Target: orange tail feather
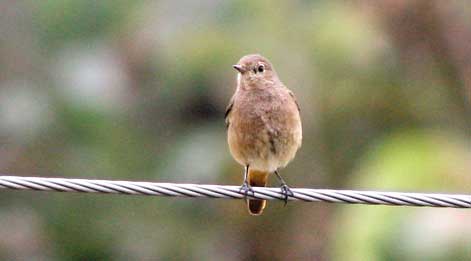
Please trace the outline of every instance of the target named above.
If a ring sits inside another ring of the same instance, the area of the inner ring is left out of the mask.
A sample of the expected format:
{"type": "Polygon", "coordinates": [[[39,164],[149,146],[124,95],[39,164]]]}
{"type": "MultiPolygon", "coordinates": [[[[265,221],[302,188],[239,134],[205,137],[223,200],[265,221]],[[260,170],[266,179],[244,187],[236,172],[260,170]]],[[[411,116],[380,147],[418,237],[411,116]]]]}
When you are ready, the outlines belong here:
{"type": "MultiPolygon", "coordinates": [[[[255,170],[250,170],[249,168],[248,178],[248,182],[250,186],[255,187],[265,187],[267,183],[269,173],[255,170]]],[[[265,208],[266,204],[266,200],[249,200],[248,198],[247,203],[248,209],[250,214],[254,215],[258,215],[262,214],[264,208],[265,208]]]]}

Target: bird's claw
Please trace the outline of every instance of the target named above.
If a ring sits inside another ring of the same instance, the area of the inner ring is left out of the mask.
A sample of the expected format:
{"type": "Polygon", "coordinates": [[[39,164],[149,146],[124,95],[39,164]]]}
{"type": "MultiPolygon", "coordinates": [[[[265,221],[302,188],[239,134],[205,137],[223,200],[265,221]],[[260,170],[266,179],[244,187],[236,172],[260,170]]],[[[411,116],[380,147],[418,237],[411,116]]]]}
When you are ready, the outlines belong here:
{"type": "Polygon", "coordinates": [[[290,189],[288,185],[284,184],[282,184],[281,187],[281,192],[284,196],[284,200],[285,204],[284,203],[285,207],[287,205],[289,196],[294,196],[294,194],[291,189],[290,189]]]}
{"type": "Polygon", "coordinates": [[[253,196],[255,192],[254,191],[250,185],[249,186],[248,182],[244,181],[244,182],[241,187],[240,186],[239,192],[242,192],[243,191],[246,197],[249,196],[249,192],[251,192],[253,196]]]}

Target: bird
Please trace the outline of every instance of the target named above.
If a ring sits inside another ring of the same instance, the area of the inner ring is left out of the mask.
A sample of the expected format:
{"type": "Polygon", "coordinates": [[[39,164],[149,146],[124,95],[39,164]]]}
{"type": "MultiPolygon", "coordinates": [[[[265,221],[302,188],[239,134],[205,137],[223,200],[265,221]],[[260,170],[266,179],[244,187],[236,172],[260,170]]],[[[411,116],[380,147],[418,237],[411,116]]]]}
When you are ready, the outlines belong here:
{"type": "Polygon", "coordinates": [[[244,167],[244,179],[239,191],[244,191],[248,210],[251,215],[261,215],[266,205],[266,200],[247,198],[250,192],[254,193],[252,187],[265,187],[269,177],[273,172],[281,184],[281,190],[286,204],[289,196],[294,194],[279,173],[279,169],[284,168],[295,156],[302,143],[302,128],[299,105],[292,91],[281,82],[271,62],[260,54],[250,54],[242,57],[233,67],[237,72],[237,87],[225,111],[225,121],[227,129],[227,137],[230,153],[236,161],[244,167]]]}

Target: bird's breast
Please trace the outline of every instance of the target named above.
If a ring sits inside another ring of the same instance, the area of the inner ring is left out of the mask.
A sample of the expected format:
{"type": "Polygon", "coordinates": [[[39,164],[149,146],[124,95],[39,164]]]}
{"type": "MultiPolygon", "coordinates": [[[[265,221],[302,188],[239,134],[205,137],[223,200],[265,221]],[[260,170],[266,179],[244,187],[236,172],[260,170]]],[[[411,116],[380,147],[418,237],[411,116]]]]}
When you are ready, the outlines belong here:
{"type": "Polygon", "coordinates": [[[290,103],[287,96],[282,93],[272,92],[256,92],[252,91],[239,96],[234,102],[234,106],[231,115],[231,123],[228,130],[228,139],[231,152],[238,162],[242,164],[259,165],[261,170],[273,171],[280,167],[285,166],[293,157],[300,143],[300,124],[299,113],[296,106],[290,103]]]}

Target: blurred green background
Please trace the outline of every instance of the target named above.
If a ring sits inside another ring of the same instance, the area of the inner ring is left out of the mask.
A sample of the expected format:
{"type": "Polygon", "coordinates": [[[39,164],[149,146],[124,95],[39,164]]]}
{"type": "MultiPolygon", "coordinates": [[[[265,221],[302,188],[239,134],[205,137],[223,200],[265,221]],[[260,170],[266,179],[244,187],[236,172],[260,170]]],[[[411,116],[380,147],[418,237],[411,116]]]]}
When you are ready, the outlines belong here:
{"type": "MultiPolygon", "coordinates": [[[[291,187],[332,188],[427,192],[469,193],[471,181],[470,105],[471,89],[471,10],[467,1],[216,1],[46,0],[42,1],[1,1],[0,6],[0,173],[12,175],[64,177],[212,184],[241,184],[243,170],[229,155],[223,117],[225,107],[235,89],[235,72],[231,66],[244,54],[261,53],[272,61],[284,83],[295,92],[301,107],[304,134],[303,145],[296,158],[282,173],[291,187]]],[[[94,195],[7,191],[0,191],[0,260],[91,260],[95,259],[132,260],[170,259],[183,260],[285,260],[289,258],[318,260],[463,260],[471,256],[471,214],[466,210],[348,205],[317,203],[290,203],[270,202],[263,216],[253,217],[248,215],[243,201],[94,195]]]]}

